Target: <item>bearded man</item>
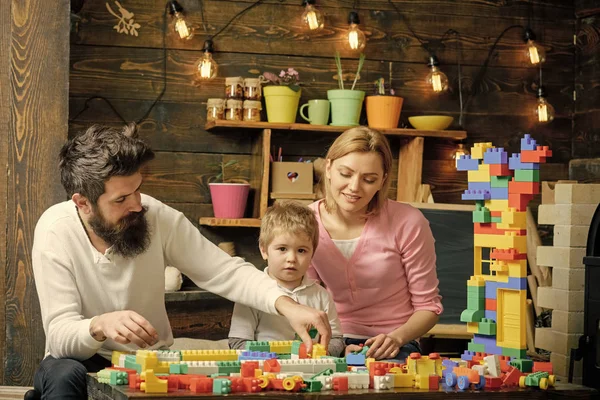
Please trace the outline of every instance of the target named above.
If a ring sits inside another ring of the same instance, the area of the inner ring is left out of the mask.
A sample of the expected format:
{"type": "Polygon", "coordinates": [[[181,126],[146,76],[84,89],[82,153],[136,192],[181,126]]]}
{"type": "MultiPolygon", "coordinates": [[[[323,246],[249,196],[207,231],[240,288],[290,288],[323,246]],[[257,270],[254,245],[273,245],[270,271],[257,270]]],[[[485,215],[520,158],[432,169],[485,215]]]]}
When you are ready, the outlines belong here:
{"type": "Polygon", "coordinates": [[[269,313],[284,315],[310,349],[312,344],[308,330],[313,325],[321,334],[321,342],[326,346],[331,334],[327,316],[324,312],[300,305],[282,293],[274,281],[241,258],[232,258],[201,235],[182,213],[141,192],[143,178],[141,169],[154,158],[154,153],[137,135],[134,125],[122,129],[94,126],[70,140],[61,148],[59,165],[61,180],[70,200],[51,206],[41,217],[36,226],[33,247],[33,267],[46,339],[46,355],[35,375],[33,391],[28,392],[27,398],[62,399],[87,399],[86,374],[109,366],[111,351],[133,351],[139,349],[167,349],[174,341],[164,302],[164,272],[166,265],[176,266],[200,287],[229,299],[269,313]]]}

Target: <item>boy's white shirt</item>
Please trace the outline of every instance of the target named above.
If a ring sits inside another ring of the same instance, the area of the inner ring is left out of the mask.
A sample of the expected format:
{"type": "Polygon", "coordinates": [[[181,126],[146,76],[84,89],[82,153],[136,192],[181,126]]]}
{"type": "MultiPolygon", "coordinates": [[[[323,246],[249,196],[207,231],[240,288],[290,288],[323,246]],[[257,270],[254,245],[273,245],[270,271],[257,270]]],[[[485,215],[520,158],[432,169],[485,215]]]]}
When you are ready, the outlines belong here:
{"type": "MultiPolygon", "coordinates": [[[[294,340],[295,333],[285,317],[269,314],[238,303],[236,303],[233,312],[229,337],[249,340],[266,341],[294,340]]],[[[333,300],[329,292],[314,280],[308,279],[305,274],[300,285],[292,290],[285,288],[278,284],[279,289],[298,303],[326,312],[332,331],[332,337],[342,337],[341,326],[333,300]]],[[[263,270],[270,278],[274,280],[268,273],[268,267],[263,270]]]]}

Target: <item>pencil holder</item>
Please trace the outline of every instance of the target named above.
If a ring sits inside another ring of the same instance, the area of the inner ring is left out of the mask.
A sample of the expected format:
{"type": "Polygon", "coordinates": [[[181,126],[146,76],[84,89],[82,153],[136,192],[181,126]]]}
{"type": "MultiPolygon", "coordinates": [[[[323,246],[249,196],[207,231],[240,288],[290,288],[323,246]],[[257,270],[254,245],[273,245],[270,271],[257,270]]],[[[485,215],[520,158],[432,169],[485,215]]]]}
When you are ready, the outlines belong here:
{"type": "Polygon", "coordinates": [[[271,192],[278,194],[308,194],[313,193],[313,163],[293,162],[274,162],[270,165],[272,166],[271,181],[271,192]]]}

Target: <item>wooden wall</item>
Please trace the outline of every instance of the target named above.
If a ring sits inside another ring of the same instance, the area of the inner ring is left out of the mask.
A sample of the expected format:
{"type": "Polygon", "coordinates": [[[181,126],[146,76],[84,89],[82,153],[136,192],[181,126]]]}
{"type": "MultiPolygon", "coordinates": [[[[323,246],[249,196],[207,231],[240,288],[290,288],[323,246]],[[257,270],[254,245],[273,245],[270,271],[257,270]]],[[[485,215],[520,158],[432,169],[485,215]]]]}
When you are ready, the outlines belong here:
{"type": "MultiPolygon", "coordinates": [[[[542,179],[567,179],[567,166],[573,152],[574,75],[575,71],[573,36],[575,29],[574,4],[563,0],[506,2],[469,0],[444,0],[424,2],[393,0],[401,12],[400,17],[388,0],[364,0],[356,2],[362,25],[369,39],[365,52],[367,59],[358,87],[371,92],[373,81],[382,76],[387,80],[391,61],[395,90],[405,99],[400,123],[406,127],[408,115],[445,114],[456,117],[452,129],[458,129],[459,100],[457,63],[461,64],[463,94],[466,105],[463,126],[468,134],[468,143],[488,141],[516,153],[523,133],[530,133],[541,143],[551,146],[555,155],[542,170],[542,179]],[[510,25],[530,25],[547,51],[547,61],[544,66],[544,82],[557,118],[549,125],[536,125],[533,114],[539,71],[525,64],[522,31],[518,29],[508,31],[493,53],[486,72],[480,76],[488,52],[497,36],[510,25]],[[438,41],[451,28],[460,36],[447,35],[436,53],[451,82],[451,91],[441,96],[433,96],[425,85],[427,53],[408,29],[407,22],[422,41],[438,41]]],[[[298,21],[302,11],[299,0],[266,0],[236,20],[215,39],[215,58],[220,67],[218,78],[208,83],[193,82],[192,68],[207,37],[203,32],[200,8],[203,3],[207,30],[211,35],[218,31],[238,12],[252,4],[255,0],[179,0],[198,32],[191,42],[182,42],[169,30],[166,39],[166,87],[164,95],[140,126],[143,137],[150,141],[158,155],[148,171],[143,190],[182,211],[196,224],[199,217],[212,215],[207,181],[218,172],[211,165],[225,159],[238,159],[241,166],[248,165],[252,142],[246,133],[219,135],[204,131],[207,98],[223,97],[225,76],[256,77],[259,73],[293,67],[298,70],[304,83],[301,104],[312,98],[325,98],[327,89],[336,88],[334,54],[347,27],[346,19],[355,0],[317,0],[318,8],[326,14],[326,29],[317,35],[306,34],[298,21]]],[[[120,125],[122,121],[103,100],[86,100],[93,96],[107,97],[126,121],[135,121],[145,114],[163,88],[163,26],[164,0],[122,0],[121,5],[134,14],[139,36],[118,34],[113,28],[117,21],[107,10],[105,2],[84,2],[71,36],[70,115],[69,132],[71,136],[93,123],[120,125]]],[[[461,203],[460,195],[466,187],[466,173],[456,173],[451,157],[456,143],[426,139],[423,181],[431,185],[436,203],[461,203]]],[[[186,304],[177,302],[168,305],[175,334],[221,338],[227,334],[231,304],[212,300],[186,304]],[[206,308],[200,317],[186,312],[201,305],[206,308]]],[[[273,143],[283,147],[284,160],[322,156],[335,136],[327,134],[274,133],[273,143]]],[[[239,254],[260,266],[261,262],[256,246],[257,229],[200,228],[214,242],[234,239],[239,254]]],[[[345,74],[355,70],[358,57],[342,52],[345,74]]],[[[247,168],[238,168],[235,177],[248,178],[247,168]]],[[[394,137],[391,142],[396,154],[401,142],[394,137]]],[[[396,194],[396,184],[393,180],[390,193],[396,194]]]]}
{"type": "Polygon", "coordinates": [[[34,371],[44,355],[44,337],[31,266],[31,250],[35,223],[46,208],[64,198],[64,191],[60,186],[56,165],[58,150],[67,137],[68,96],[69,12],[69,0],[51,1],[31,0],[27,2],[19,1],[0,1],[0,141],[0,227],[0,294],[0,360],[0,383],[4,385],[32,385],[34,371]]]}
{"type": "MultiPolygon", "coordinates": [[[[577,94],[577,100],[575,104],[572,159],[580,158],[600,157],[600,88],[599,84],[600,74],[600,2],[592,0],[575,0],[575,7],[577,37],[575,75],[575,87],[577,94]]],[[[595,178],[600,179],[599,172],[595,178]]]]}
{"type": "MultiPolygon", "coordinates": [[[[405,124],[409,115],[441,113],[458,117],[457,66],[458,57],[456,36],[449,35],[438,55],[452,83],[452,91],[440,97],[431,96],[423,81],[428,71],[425,62],[427,54],[409,32],[402,19],[407,21],[422,40],[438,40],[449,28],[459,32],[464,96],[468,103],[464,123],[470,142],[490,141],[516,152],[520,136],[527,132],[554,149],[552,163],[544,168],[545,178],[564,178],[573,149],[572,140],[574,48],[572,36],[574,31],[573,3],[558,0],[539,2],[486,2],[462,0],[428,2],[394,1],[403,14],[401,18],[386,0],[362,0],[358,7],[363,26],[369,38],[365,52],[368,57],[359,88],[371,90],[371,83],[380,76],[387,78],[388,62],[393,62],[393,74],[397,92],[405,98],[402,119],[405,124]],[[538,71],[525,66],[520,59],[524,49],[520,30],[510,31],[501,41],[480,84],[475,88],[473,84],[495,38],[506,26],[529,23],[548,52],[548,60],[544,67],[544,81],[557,114],[555,121],[545,126],[535,126],[532,116],[538,71]]],[[[268,0],[246,13],[215,39],[216,59],[220,66],[219,77],[210,83],[196,84],[192,82],[192,65],[200,56],[203,39],[199,2],[181,0],[182,5],[200,32],[191,42],[179,42],[170,31],[167,38],[167,88],[164,96],[141,126],[143,134],[159,152],[144,189],[148,193],[186,208],[191,218],[211,213],[206,179],[216,173],[206,165],[219,160],[222,154],[249,154],[250,141],[204,132],[206,98],[223,96],[225,76],[253,76],[263,71],[274,71],[291,66],[299,70],[304,84],[302,101],[324,97],[327,89],[336,88],[333,54],[346,27],[346,19],[353,0],[322,0],[317,4],[327,17],[327,28],[315,37],[308,36],[297,22],[302,10],[297,0],[268,0]]],[[[81,19],[71,41],[70,116],[74,116],[82,110],[86,99],[93,95],[108,97],[126,120],[136,120],[144,114],[163,87],[162,66],[162,0],[133,0],[120,3],[135,15],[135,21],[141,25],[138,37],[119,34],[113,29],[116,19],[107,12],[104,2],[86,2],[79,14],[81,19]]],[[[454,171],[450,156],[455,143],[427,140],[423,181],[431,184],[436,202],[458,202],[467,177],[454,171]]],[[[250,0],[204,0],[204,10],[208,33],[215,33],[237,12],[251,4],[250,0]]],[[[322,155],[333,137],[329,135],[308,139],[289,135],[273,140],[284,145],[284,154],[290,157],[322,155]]],[[[95,122],[117,124],[121,122],[101,100],[92,100],[89,108],[70,123],[71,134],[95,122]]],[[[343,64],[347,73],[356,68],[356,59],[345,54],[343,64]]]]}

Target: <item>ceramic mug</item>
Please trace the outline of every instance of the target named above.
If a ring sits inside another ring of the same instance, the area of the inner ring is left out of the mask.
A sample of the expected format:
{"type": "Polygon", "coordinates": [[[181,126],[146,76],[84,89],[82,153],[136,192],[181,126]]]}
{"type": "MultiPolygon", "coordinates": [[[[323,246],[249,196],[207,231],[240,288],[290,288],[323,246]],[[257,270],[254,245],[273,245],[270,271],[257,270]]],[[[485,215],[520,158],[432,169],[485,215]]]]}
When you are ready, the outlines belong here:
{"type": "Polygon", "coordinates": [[[315,99],[313,100],[309,100],[307,104],[302,105],[300,109],[300,116],[311,124],[318,125],[327,125],[329,120],[330,106],[330,102],[325,99],[315,99]],[[308,117],[305,115],[304,110],[308,106],[308,117]]]}

